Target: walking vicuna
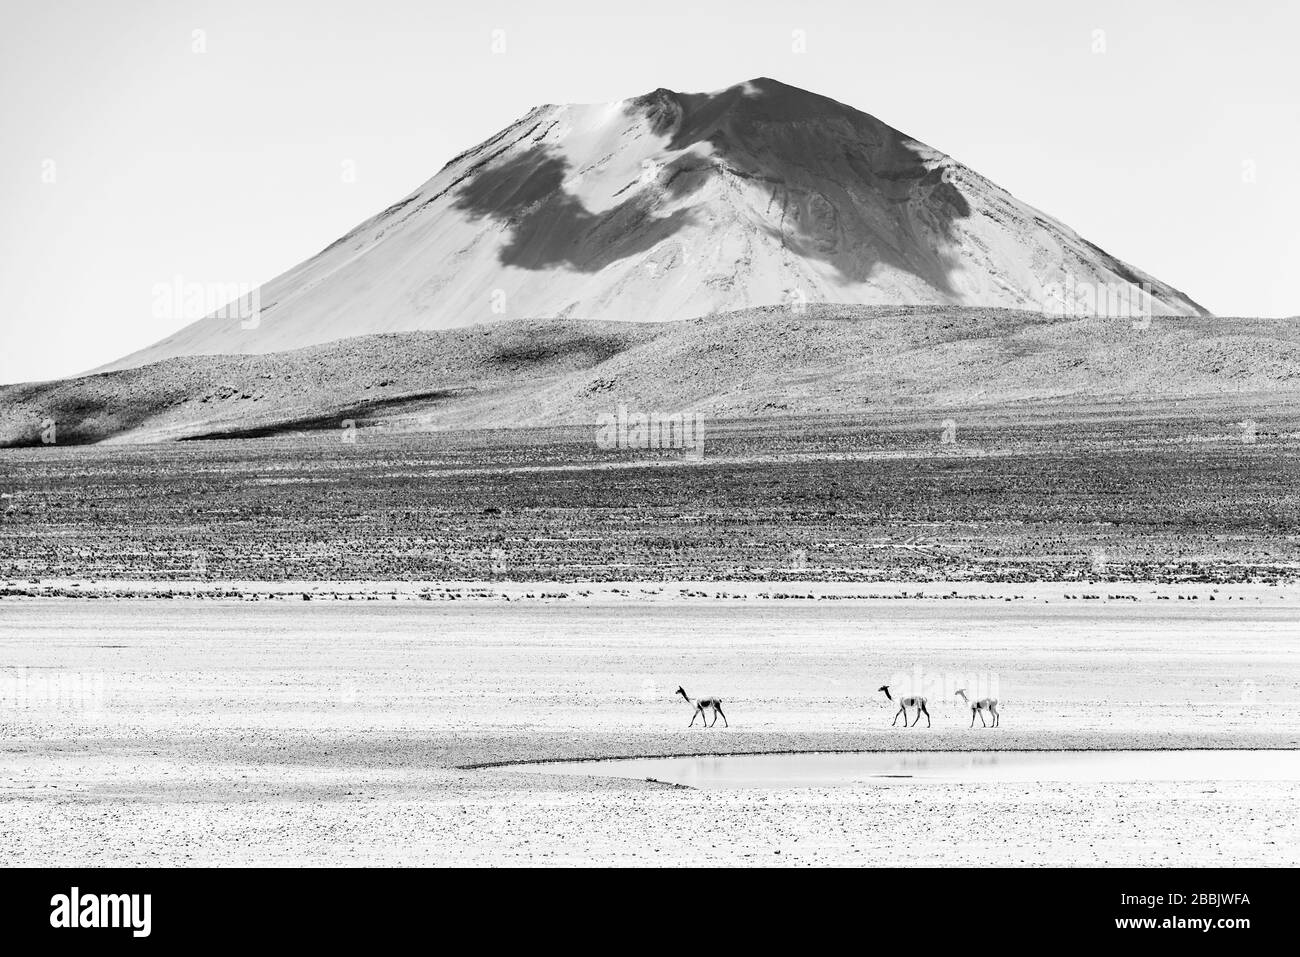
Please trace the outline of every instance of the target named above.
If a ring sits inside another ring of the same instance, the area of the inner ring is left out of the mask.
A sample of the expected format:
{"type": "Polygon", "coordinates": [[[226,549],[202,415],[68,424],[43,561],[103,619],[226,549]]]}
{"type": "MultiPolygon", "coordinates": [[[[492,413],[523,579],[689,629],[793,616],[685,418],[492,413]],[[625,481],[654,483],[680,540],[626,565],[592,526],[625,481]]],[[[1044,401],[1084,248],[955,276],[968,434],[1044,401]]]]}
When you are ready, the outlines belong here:
{"type": "Polygon", "coordinates": [[[998,698],[985,698],[972,702],[967,696],[965,689],[959,689],[954,693],[961,697],[970,708],[972,714],[970,727],[973,727],[975,716],[979,712],[981,723],[987,728],[983,712],[988,711],[993,718],[993,727],[999,726],[1000,716],[998,710],[998,698]]]}
{"type": "Polygon", "coordinates": [[[722,710],[722,702],[720,698],[714,697],[695,699],[690,698],[680,685],[675,693],[682,695],[680,696],[695,708],[695,712],[688,727],[692,727],[697,717],[701,717],[704,726],[710,728],[715,724],[720,715],[724,721],[724,728],[730,727],[722,710]],[[706,708],[714,712],[713,723],[709,724],[705,715],[706,708]]]}
{"type": "MultiPolygon", "coordinates": [[[[901,714],[907,727],[907,718],[906,709],[910,707],[916,709],[917,713],[912,725],[919,723],[920,716],[923,712],[927,719],[927,728],[931,725],[930,716],[926,706],[927,698],[919,696],[909,696],[898,699],[901,708],[895,715],[891,726],[896,726],[897,717],[901,714]]],[[[890,701],[894,700],[887,685],[879,687],[878,691],[884,692],[890,701]]]]}

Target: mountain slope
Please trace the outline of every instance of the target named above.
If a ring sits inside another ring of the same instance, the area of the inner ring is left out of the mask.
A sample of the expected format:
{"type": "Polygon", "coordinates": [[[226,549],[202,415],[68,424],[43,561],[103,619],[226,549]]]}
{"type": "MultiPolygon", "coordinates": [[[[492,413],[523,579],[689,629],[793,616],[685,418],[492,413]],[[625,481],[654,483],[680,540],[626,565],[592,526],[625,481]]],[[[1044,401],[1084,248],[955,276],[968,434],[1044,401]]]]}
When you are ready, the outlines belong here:
{"type": "Polygon", "coordinates": [[[851,107],[762,77],[713,94],[681,94],[662,89],[634,99],[599,105],[538,107],[488,141],[458,156],[420,188],[258,291],[258,322],[209,317],[104,369],[125,368],[184,354],[264,354],[373,333],[452,328],[519,317],[577,317],[616,321],[669,321],[754,306],[783,303],[940,304],[1091,311],[1088,297],[1147,285],[1154,314],[1195,315],[1205,311],[1183,294],[1116,259],[958,162],[851,107]]]}
{"type": "Polygon", "coordinates": [[[410,430],[494,428],[592,422],[623,404],[638,412],[700,412],[719,418],[869,413],[874,410],[999,406],[1023,415],[1023,403],[1063,400],[1121,400],[1137,411],[1147,399],[1212,397],[1294,402],[1300,395],[1300,323],[1288,320],[1161,317],[1144,327],[1125,320],[1047,318],[1026,311],[947,307],[814,306],[799,314],[784,307],[767,307],[673,323],[599,323],[567,319],[510,321],[464,329],[369,336],[267,356],[179,357],[144,367],[49,383],[0,387],[0,445],[38,445],[43,421],[55,420],[59,444],[107,441],[144,442],[197,437],[245,437],[308,431],[337,431],[347,418],[358,426],[410,430]]]}

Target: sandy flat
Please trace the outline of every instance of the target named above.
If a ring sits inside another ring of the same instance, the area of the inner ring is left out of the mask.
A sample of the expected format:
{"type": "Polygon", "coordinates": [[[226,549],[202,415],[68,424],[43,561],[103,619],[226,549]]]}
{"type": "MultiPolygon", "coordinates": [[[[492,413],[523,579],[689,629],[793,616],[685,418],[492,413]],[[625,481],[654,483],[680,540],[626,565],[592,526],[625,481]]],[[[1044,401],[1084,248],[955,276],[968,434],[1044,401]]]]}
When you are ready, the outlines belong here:
{"type": "Polygon", "coordinates": [[[527,759],[810,749],[1300,747],[1300,603],[1295,590],[1273,588],[1208,600],[892,599],[829,601],[678,597],[636,601],[609,593],[563,600],[402,601],[6,599],[0,605],[0,842],[9,864],[341,863],[474,864],[605,862],[670,865],[693,860],[771,864],[897,864],[901,848],[916,863],[1300,864],[1300,787],[1286,783],[1003,784],[700,791],[640,782],[523,774],[486,765],[527,759]],[[889,728],[894,709],[875,689],[883,682],[923,685],[932,699],[933,728],[889,728]],[[946,700],[953,684],[993,686],[1003,705],[1003,728],[968,730],[969,714],[946,700]],[[690,711],[671,695],[678,684],[727,699],[731,729],[687,730],[690,711]]]}

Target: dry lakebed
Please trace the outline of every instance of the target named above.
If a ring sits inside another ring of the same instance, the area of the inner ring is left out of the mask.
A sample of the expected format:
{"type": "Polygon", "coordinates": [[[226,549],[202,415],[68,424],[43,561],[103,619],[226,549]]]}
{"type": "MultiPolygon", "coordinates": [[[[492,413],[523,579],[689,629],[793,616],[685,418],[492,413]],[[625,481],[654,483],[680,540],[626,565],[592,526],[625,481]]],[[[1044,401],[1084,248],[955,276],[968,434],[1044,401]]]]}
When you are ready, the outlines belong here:
{"type": "Polygon", "coordinates": [[[723,788],[512,763],[794,752],[912,752],[911,764],[942,752],[1023,752],[1257,749],[1276,752],[1300,746],[1300,588],[1284,585],[1108,585],[1093,590],[1073,584],[963,585],[597,585],[582,588],[507,584],[426,589],[412,583],[209,585],[164,599],[156,582],[138,587],[85,583],[82,598],[42,597],[34,585],[0,599],[0,844],[12,865],[318,864],[494,865],[600,863],[897,864],[902,855],[915,864],[1296,865],[1300,851],[1300,784],[1262,754],[1220,780],[1197,780],[1196,773],[1035,774],[1023,755],[979,774],[830,782],[767,779],[723,788]],[[897,707],[876,690],[885,683],[926,690],[933,726],[890,727],[897,707]],[[1003,703],[1000,728],[982,728],[951,692],[959,685],[994,690],[1003,703]],[[692,710],[673,691],[722,696],[731,727],[687,728],[692,710]]]}

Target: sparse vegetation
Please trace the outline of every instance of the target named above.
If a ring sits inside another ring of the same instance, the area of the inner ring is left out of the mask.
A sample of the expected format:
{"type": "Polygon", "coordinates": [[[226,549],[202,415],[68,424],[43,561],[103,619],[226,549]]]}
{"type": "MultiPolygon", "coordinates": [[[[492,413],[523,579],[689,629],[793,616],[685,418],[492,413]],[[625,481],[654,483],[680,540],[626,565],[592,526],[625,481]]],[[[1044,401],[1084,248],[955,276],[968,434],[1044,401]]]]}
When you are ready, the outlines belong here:
{"type": "Polygon", "coordinates": [[[1183,406],[1153,409],[1142,420],[1103,409],[1055,411],[1050,424],[1008,423],[1000,413],[962,412],[958,443],[943,444],[936,414],[715,423],[703,463],[684,461],[677,453],[598,449],[588,428],[394,436],[362,434],[354,445],[319,436],[126,447],[15,449],[0,456],[0,486],[13,490],[15,507],[0,528],[0,575],[12,578],[129,578],[199,580],[388,580],[671,581],[675,580],[974,581],[1274,581],[1295,578],[1300,564],[1299,416],[1292,412],[1203,406],[1193,414],[1183,406]],[[1254,443],[1243,443],[1230,424],[1248,415],[1263,424],[1254,443]]]}

